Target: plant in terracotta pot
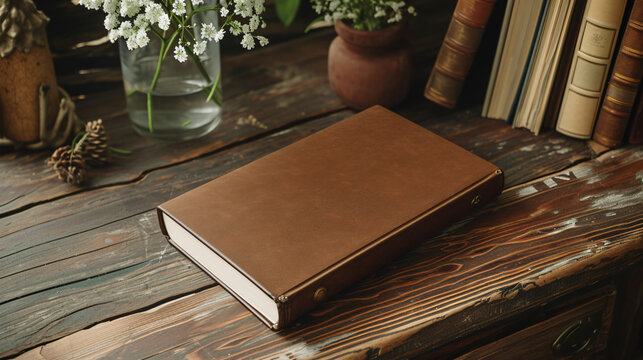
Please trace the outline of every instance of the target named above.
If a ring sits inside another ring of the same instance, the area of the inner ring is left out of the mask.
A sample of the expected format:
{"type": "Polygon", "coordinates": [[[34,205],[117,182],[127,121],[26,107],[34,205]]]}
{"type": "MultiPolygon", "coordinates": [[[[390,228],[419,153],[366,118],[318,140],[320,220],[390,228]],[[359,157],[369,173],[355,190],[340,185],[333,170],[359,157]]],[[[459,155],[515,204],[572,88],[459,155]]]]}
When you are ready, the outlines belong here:
{"type": "Polygon", "coordinates": [[[378,104],[389,107],[397,105],[405,98],[409,88],[411,73],[411,50],[405,39],[406,20],[404,15],[416,15],[415,9],[402,1],[370,0],[312,0],[315,11],[322,15],[318,20],[335,23],[335,29],[338,35],[330,45],[328,59],[328,70],[330,85],[335,92],[346,105],[359,110],[378,104]]]}
{"type": "Polygon", "coordinates": [[[261,26],[266,26],[261,16],[264,10],[264,0],[134,0],[79,0],[80,4],[90,9],[103,10],[106,14],[104,24],[111,42],[119,41],[121,64],[129,114],[135,129],[145,136],[174,140],[195,138],[207,134],[219,124],[221,118],[219,41],[228,33],[241,38],[241,45],[249,50],[258,45],[268,45],[268,38],[252,34],[261,26]]]}

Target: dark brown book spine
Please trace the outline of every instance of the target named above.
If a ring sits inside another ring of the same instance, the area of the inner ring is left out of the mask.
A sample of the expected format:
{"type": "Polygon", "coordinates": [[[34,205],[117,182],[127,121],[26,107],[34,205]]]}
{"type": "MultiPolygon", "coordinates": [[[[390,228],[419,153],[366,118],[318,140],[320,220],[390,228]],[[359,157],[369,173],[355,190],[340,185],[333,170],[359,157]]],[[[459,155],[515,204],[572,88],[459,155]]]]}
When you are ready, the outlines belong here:
{"type": "Polygon", "coordinates": [[[621,46],[615,62],[593,135],[595,141],[607,147],[615,147],[621,144],[643,75],[643,0],[635,0],[622,40],[621,46]]]}
{"type": "Polygon", "coordinates": [[[643,91],[639,91],[639,94],[637,102],[638,104],[635,111],[634,110],[634,115],[632,120],[632,124],[630,128],[629,137],[628,141],[632,144],[639,144],[643,143],[643,91]]]}
{"type": "Polygon", "coordinates": [[[454,108],[475,55],[486,26],[494,6],[495,0],[459,0],[454,11],[447,33],[443,42],[425,90],[425,97],[447,108],[454,108]]]}

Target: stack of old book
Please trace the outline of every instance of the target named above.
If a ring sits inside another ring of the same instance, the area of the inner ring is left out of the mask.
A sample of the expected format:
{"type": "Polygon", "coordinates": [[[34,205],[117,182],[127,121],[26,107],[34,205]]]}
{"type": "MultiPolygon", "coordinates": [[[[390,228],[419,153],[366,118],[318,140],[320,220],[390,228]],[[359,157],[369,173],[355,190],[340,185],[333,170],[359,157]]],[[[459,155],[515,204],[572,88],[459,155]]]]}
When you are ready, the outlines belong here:
{"type": "MultiPolygon", "coordinates": [[[[594,140],[608,147],[620,146],[629,125],[629,142],[643,143],[643,121],[640,85],[643,72],[643,0],[507,0],[506,6],[482,112],[483,116],[507,121],[515,127],[527,128],[537,135],[543,127],[554,128],[559,132],[575,138],[594,140]]],[[[448,31],[428,82],[424,96],[435,102],[450,108],[454,107],[475,54],[495,0],[459,0],[448,31]]]]}

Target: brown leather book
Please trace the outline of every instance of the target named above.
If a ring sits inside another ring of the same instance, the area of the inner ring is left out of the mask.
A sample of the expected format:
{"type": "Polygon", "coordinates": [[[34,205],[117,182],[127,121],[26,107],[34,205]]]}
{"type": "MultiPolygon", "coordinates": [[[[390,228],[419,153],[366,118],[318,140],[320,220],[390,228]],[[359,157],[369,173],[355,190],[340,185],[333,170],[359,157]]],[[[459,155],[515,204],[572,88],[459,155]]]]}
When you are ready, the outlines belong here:
{"type": "Polygon", "coordinates": [[[486,26],[494,6],[495,0],[459,0],[457,4],[448,29],[429,79],[424,93],[426,98],[448,108],[454,108],[476,53],[486,26]]]}
{"type": "Polygon", "coordinates": [[[437,232],[499,194],[503,185],[503,174],[496,166],[384,108],[375,106],[192,190],[159,206],[158,213],[162,231],[174,246],[209,274],[259,318],[273,330],[283,327],[321,302],[437,232]]]}
{"type": "Polygon", "coordinates": [[[636,103],[636,109],[633,114],[632,123],[629,131],[629,135],[628,139],[629,143],[634,144],[639,144],[643,143],[643,90],[640,89],[638,99],[636,103]]]}
{"type": "Polygon", "coordinates": [[[626,28],[624,32],[619,52],[616,58],[593,135],[593,139],[597,142],[608,147],[615,147],[621,144],[643,75],[643,0],[636,0],[632,8],[626,28]]]}

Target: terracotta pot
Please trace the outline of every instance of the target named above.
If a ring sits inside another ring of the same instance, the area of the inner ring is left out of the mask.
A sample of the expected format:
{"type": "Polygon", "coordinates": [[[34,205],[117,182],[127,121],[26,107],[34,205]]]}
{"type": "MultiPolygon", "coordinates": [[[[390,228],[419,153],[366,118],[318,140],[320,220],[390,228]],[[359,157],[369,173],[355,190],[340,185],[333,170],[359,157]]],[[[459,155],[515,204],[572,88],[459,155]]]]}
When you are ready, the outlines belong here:
{"type": "Polygon", "coordinates": [[[411,54],[410,47],[404,37],[406,26],[405,21],[393,25],[381,30],[371,31],[355,30],[341,21],[337,21],[334,26],[338,36],[331,42],[328,59],[328,69],[330,85],[341,100],[347,105],[358,110],[364,109],[377,104],[389,107],[399,104],[407,95],[410,82],[411,68],[411,54]]]}

